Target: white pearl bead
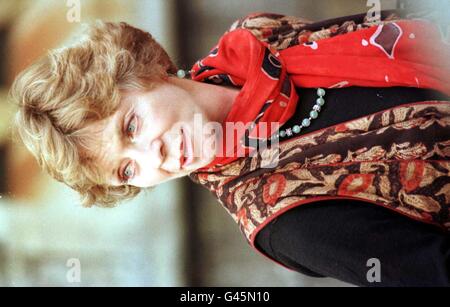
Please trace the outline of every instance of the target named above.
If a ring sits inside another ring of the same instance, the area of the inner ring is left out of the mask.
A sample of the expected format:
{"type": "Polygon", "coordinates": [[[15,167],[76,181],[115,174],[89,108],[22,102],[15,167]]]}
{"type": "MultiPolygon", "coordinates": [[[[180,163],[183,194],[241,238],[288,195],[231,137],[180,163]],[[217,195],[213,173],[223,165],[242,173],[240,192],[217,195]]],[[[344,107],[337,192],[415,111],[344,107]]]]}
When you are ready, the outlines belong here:
{"type": "Polygon", "coordinates": [[[286,135],[289,136],[293,135],[293,133],[299,133],[302,128],[310,126],[312,120],[318,117],[320,110],[321,112],[321,106],[325,105],[325,100],[321,97],[325,96],[325,90],[321,88],[317,88],[317,95],[320,96],[316,99],[316,103],[313,107],[309,114],[309,118],[304,118],[302,121],[301,126],[295,124],[292,128],[288,128],[277,133],[277,136],[285,137],[286,135]]]}
{"type": "Polygon", "coordinates": [[[183,70],[181,69],[177,71],[177,77],[182,78],[184,78],[186,76],[186,72],[183,70]]]}

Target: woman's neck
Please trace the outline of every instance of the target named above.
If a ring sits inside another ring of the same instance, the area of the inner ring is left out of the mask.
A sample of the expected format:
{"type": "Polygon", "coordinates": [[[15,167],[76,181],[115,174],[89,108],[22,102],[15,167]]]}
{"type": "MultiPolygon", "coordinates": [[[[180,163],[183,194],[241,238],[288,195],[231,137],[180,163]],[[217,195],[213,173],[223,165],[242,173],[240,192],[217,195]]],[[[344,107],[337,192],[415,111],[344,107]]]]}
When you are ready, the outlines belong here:
{"type": "Polygon", "coordinates": [[[231,109],[233,103],[240,92],[240,88],[216,85],[187,79],[183,79],[176,77],[169,77],[169,81],[183,88],[192,95],[197,103],[206,113],[211,120],[216,122],[223,123],[231,109]]]}

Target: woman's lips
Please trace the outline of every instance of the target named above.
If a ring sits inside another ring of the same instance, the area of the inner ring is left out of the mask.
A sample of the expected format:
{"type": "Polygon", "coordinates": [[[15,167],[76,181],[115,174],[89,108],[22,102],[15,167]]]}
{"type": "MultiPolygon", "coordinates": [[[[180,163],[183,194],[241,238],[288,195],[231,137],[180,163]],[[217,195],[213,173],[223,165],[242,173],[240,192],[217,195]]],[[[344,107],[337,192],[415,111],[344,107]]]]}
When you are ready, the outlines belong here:
{"type": "Polygon", "coordinates": [[[181,169],[184,163],[184,141],[183,132],[181,129],[180,133],[181,133],[180,150],[180,157],[179,162],[180,162],[179,166],[180,164],[180,169],[181,169]]]}
{"type": "Polygon", "coordinates": [[[181,164],[181,167],[184,168],[190,164],[193,160],[193,153],[192,142],[187,130],[186,129],[182,129],[182,137],[181,152],[181,156],[180,160],[181,164]]]}

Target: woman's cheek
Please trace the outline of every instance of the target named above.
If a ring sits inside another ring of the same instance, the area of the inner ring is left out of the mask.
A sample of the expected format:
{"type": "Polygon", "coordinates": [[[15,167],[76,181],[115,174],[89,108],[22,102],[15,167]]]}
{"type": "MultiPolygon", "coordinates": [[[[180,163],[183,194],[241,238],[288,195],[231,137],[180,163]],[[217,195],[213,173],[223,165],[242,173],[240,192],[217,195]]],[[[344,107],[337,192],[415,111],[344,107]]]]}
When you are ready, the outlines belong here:
{"type": "Polygon", "coordinates": [[[137,177],[135,182],[134,185],[143,188],[149,187],[151,186],[159,183],[157,179],[151,174],[152,172],[148,167],[146,168],[144,164],[141,171],[141,172],[138,177],[137,177]]]}

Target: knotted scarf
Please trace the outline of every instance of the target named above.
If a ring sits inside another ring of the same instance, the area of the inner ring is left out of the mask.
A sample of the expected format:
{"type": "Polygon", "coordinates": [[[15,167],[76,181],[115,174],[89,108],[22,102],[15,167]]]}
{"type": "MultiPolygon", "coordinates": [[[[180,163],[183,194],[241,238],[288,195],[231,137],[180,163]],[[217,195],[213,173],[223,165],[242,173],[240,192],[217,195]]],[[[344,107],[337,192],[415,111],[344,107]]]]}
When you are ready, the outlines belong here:
{"type": "MultiPolygon", "coordinates": [[[[234,27],[223,35],[207,56],[196,62],[191,69],[191,79],[197,81],[212,82],[219,79],[227,84],[241,88],[223,124],[223,137],[217,146],[217,152],[222,153],[201,170],[209,169],[229,163],[237,159],[238,148],[248,154],[256,148],[249,145],[249,138],[266,139],[275,133],[269,123],[277,121],[281,127],[294,113],[299,99],[294,87],[317,88],[336,88],[354,86],[379,87],[401,86],[434,89],[450,95],[450,46],[443,41],[438,27],[430,21],[400,19],[380,23],[343,34],[326,37],[305,37],[281,48],[277,48],[267,40],[262,39],[247,28],[234,27]],[[238,130],[230,137],[225,125],[230,123],[243,122],[246,126],[245,130],[238,130]],[[265,129],[257,129],[261,123],[266,123],[265,129]]],[[[281,36],[283,33],[269,33],[273,36],[281,36]]]]}

